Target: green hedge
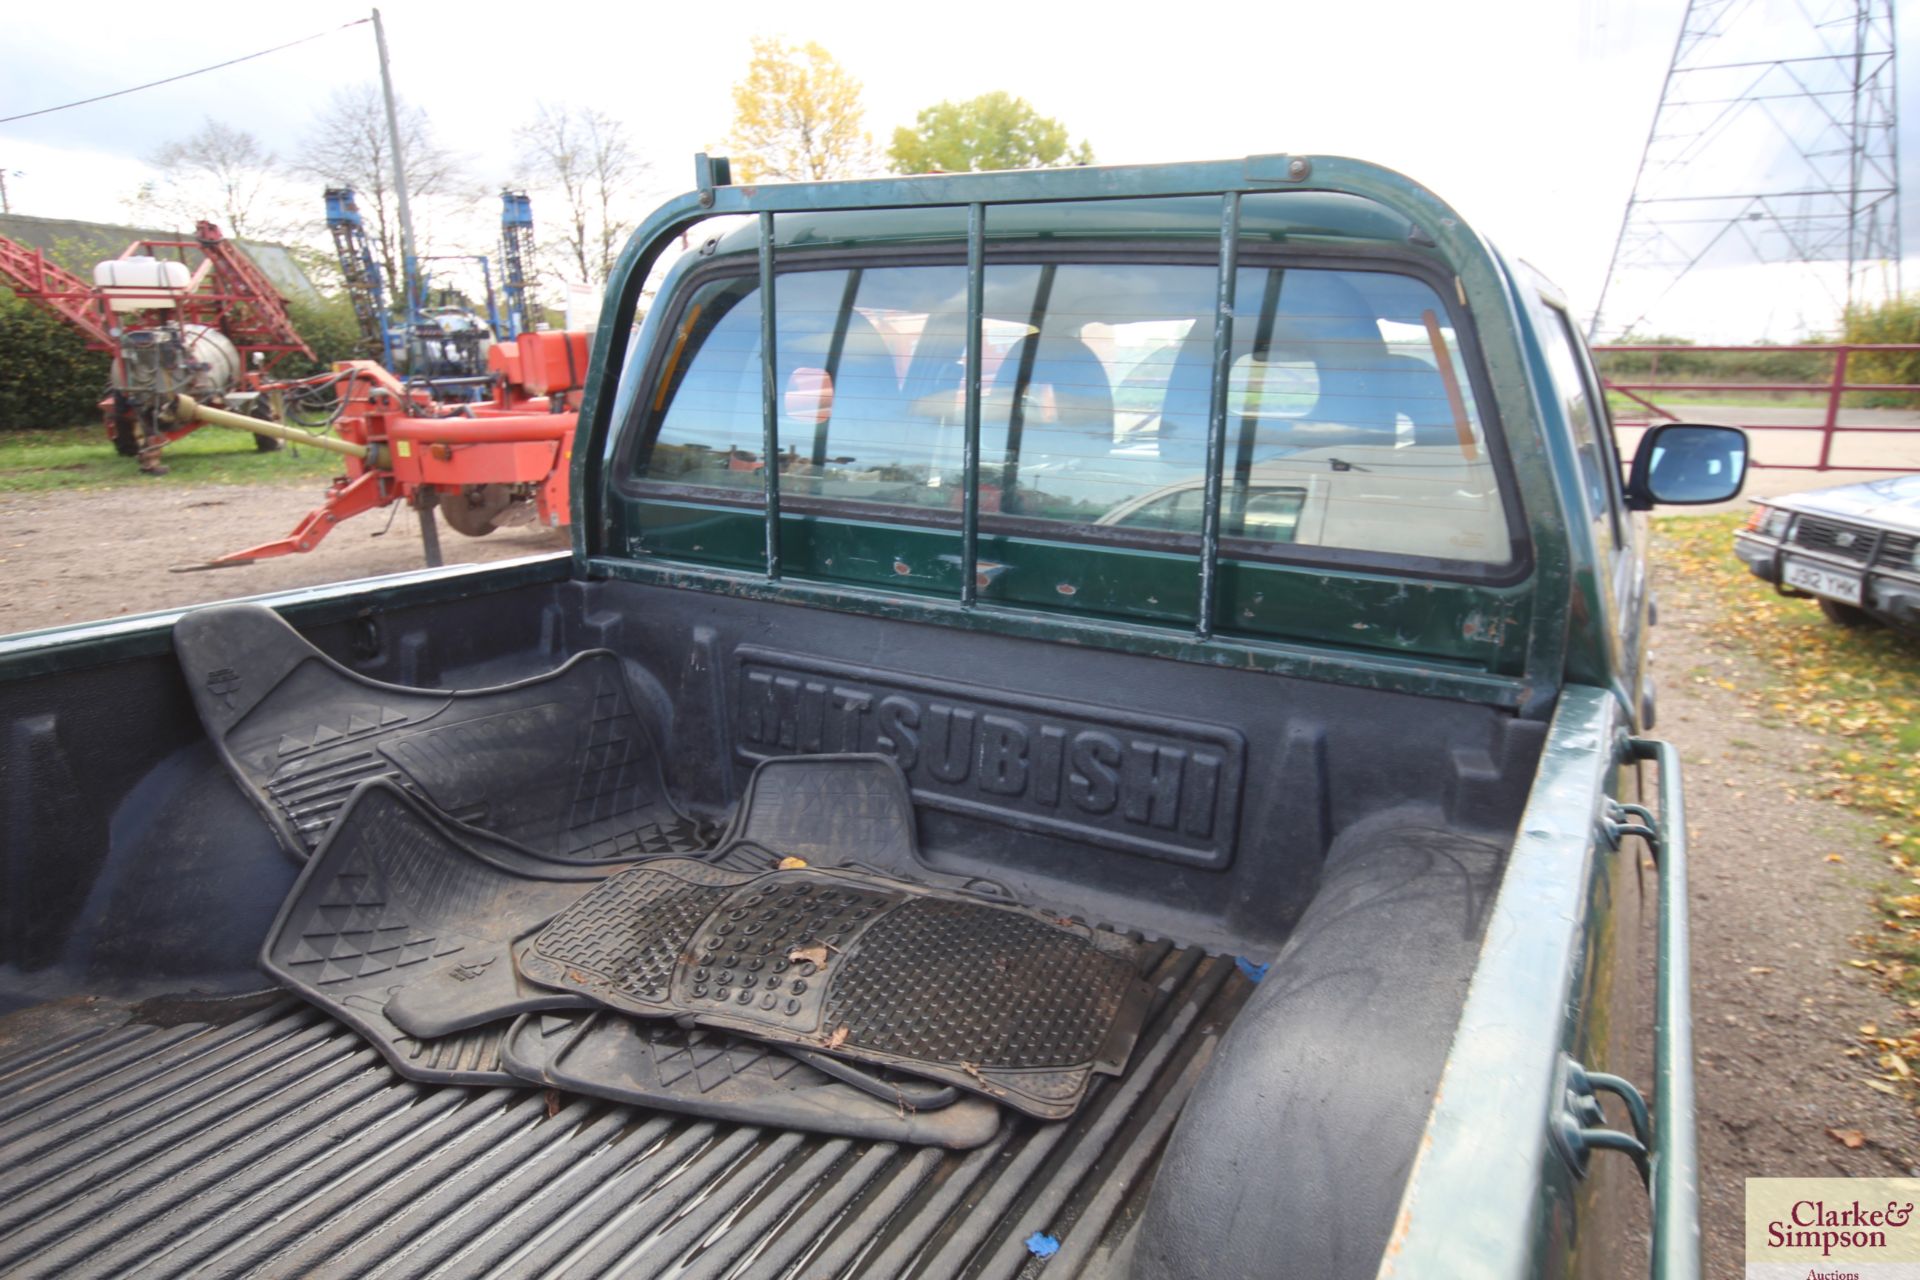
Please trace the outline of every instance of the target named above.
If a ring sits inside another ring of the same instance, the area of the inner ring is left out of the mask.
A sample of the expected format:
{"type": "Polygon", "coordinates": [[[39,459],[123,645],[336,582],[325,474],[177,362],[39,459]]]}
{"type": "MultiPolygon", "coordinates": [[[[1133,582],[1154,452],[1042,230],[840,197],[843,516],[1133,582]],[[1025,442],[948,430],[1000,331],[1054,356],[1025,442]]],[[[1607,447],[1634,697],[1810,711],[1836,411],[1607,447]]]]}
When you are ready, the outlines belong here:
{"type": "MultiPolygon", "coordinates": [[[[1784,383],[1827,384],[1833,373],[1833,356],[1818,352],[1769,352],[1763,349],[1735,352],[1669,351],[1654,353],[1598,352],[1595,358],[1604,377],[1627,381],[1784,383]]],[[[1913,295],[1877,305],[1852,308],[1845,315],[1840,338],[1815,337],[1808,342],[1823,342],[1920,344],[1920,295],[1913,295]]],[[[1878,355],[1860,354],[1848,359],[1848,380],[1853,383],[1920,384],[1920,352],[1878,355]]],[[[1845,401],[1849,407],[1920,407],[1920,393],[1863,392],[1850,394],[1845,401]]],[[[1665,344],[1689,346],[1688,340],[1662,335],[1630,335],[1620,341],[1625,344],[1665,344]]]]}
{"type": "MultiPolygon", "coordinates": [[[[1768,352],[1763,349],[1736,352],[1668,351],[1656,353],[1622,352],[1598,352],[1595,359],[1603,376],[1617,380],[1646,381],[1650,372],[1657,372],[1657,381],[1704,382],[1824,383],[1831,377],[1832,357],[1815,352],[1768,352]]],[[[1692,346],[1688,340],[1666,335],[1627,335],[1621,344],[1642,344],[1692,346]]]]}
{"type": "MultiPolygon", "coordinates": [[[[79,332],[43,308],[23,302],[0,289],[0,430],[63,427],[97,422],[97,406],[110,378],[110,357],[89,350],[79,332]]],[[[352,308],[342,299],[327,299],[319,304],[290,302],[288,311],[295,327],[316,353],[312,362],[297,353],[282,361],[275,373],[294,379],[327,369],[334,361],[355,357],[358,334],[352,308]]]]}
{"type": "MultiPolygon", "coordinates": [[[[1920,343],[1920,295],[1909,295],[1872,307],[1858,307],[1848,310],[1844,325],[1845,340],[1851,343],[1920,343]]],[[[1855,354],[1848,361],[1848,380],[1852,382],[1920,385],[1920,352],[1875,354],[1855,354]]],[[[1856,396],[1864,405],[1882,407],[1908,407],[1920,405],[1920,393],[1864,392],[1856,396]]]]}
{"type": "Polygon", "coordinates": [[[356,358],[361,354],[358,347],[360,337],[354,311],[342,295],[315,303],[289,301],[288,312],[296,330],[314,351],[315,359],[311,361],[296,353],[284,359],[275,371],[278,376],[289,378],[303,377],[326,370],[336,361],[356,358]]]}
{"type": "Polygon", "coordinates": [[[89,350],[79,332],[52,314],[0,290],[0,429],[66,427],[99,421],[96,407],[109,380],[109,357],[89,350]]]}

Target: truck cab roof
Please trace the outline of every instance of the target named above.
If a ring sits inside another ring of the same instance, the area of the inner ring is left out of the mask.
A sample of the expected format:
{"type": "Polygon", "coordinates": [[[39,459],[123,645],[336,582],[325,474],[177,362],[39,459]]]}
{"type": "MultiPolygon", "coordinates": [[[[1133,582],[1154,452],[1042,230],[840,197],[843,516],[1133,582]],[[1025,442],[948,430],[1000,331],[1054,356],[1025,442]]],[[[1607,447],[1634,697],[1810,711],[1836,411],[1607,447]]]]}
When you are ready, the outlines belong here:
{"type": "MultiPolygon", "coordinates": [[[[1219,200],[1203,196],[1140,197],[1102,202],[1038,202],[994,206],[984,225],[988,243],[1028,240],[1107,240],[1133,243],[1206,244],[1217,242],[1220,230],[1219,200]]],[[[1433,242],[1415,223],[1370,199],[1334,192],[1287,191],[1284,200],[1251,198],[1243,202],[1239,230],[1242,241],[1341,243],[1361,247],[1432,249],[1433,242]]],[[[780,213],[775,220],[775,249],[842,249],[961,242],[966,238],[965,210],[947,206],[780,213]]],[[[758,251],[758,229],[748,223],[713,239],[711,256],[752,256],[758,251]]]]}

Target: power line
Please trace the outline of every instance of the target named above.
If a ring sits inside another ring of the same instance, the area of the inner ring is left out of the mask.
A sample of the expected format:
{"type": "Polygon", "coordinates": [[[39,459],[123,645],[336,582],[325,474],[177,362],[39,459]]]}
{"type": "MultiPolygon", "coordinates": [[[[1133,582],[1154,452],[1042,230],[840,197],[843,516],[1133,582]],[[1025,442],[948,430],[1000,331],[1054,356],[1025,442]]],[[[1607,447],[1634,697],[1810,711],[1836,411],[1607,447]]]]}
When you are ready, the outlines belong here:
{"type": "Polygon", "coordinates": [[[132,87],[63,104],[2,118],[0,125],[102,101],[214,71],[294,47],[369,22],[370,18],[360,18],[336,28],[332,28],[279,45],[201,68],[132,87]]]}

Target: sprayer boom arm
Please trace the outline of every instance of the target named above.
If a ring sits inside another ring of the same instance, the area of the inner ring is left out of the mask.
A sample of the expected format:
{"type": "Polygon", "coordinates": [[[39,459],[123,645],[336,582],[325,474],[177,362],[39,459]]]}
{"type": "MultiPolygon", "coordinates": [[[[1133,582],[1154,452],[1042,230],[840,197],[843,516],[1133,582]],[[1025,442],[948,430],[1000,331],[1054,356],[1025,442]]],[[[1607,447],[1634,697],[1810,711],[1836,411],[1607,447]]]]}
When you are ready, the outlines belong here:
{"type": "Polygon", "coordinates": [[[44,253],[0,235],[0,279],[22,299],[45,307],[78,328],[94,349],[113,352],[117,345],[104,309],[92,285],[46,259],[44,253]]]}

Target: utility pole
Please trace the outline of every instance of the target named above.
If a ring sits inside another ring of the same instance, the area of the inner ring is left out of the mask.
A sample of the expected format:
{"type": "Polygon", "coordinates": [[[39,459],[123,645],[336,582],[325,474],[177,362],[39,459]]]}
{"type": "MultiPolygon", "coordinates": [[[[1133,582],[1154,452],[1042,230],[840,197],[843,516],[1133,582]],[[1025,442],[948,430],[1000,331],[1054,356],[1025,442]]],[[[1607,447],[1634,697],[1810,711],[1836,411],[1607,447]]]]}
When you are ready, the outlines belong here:
{"type": "MultiPolygon", "coordinates": [[[[378,49],[382,84],[392,155],[397,210],[399,219],[406,305],[406,342],[408,378],[412,378],[421,367],[421,349],[416,337],[419,323],[418,260],[410,213],[403,146],[389,64],[388,52],[379,10],[374,8],[372,15],[378,49]]],[[[434,510],[438,495],[430,488],[423,488],[413,501],[419,522],[426,562],[429,567],[439,567],[443,562],[434,510]]]]}
{"type": "MultiPolygon", "coordinates": [[[[0,215],[11,215],[10,199],[6,184],[6,180],[9,175],[6,169],[0,167],[0,215]]],[[[19,171],[14,171],[15,176],[19,176],[19,171]]]]}
{"type": "Polygon", "coordinates": [[[418,322],[418,259],[411,218],[403,146],[389,64],[389,58],[380,11],[375,7],[372,17],[377,43],[385,110],[388,123],[403,264],[403,287],[405,296],[409,354],[411,358],[413,345],[412,332],[418,322]]]}

